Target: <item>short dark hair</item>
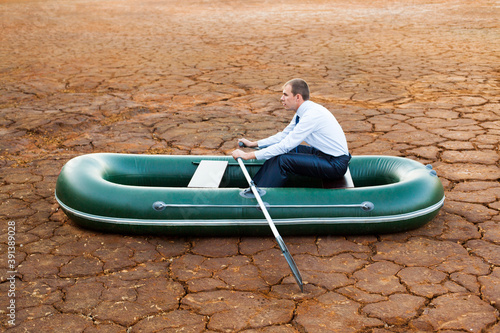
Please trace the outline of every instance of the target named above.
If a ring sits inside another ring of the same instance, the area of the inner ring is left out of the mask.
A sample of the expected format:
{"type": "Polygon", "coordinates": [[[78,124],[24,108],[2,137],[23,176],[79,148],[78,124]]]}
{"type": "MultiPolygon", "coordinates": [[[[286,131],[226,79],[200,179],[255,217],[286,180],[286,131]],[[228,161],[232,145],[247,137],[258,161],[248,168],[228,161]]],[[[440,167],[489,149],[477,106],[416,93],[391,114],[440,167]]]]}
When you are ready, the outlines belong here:
{"type": "Polygon", "coordinates": [[[294,96],[298,94],[300,94],[302,97],[304,101],[309,100],[310,93],[308,83],[304,80],[299,78],[295,78],[287,82],[283,87],[286,87],[287,85],[291,85],[291,91],[294,96]]]}

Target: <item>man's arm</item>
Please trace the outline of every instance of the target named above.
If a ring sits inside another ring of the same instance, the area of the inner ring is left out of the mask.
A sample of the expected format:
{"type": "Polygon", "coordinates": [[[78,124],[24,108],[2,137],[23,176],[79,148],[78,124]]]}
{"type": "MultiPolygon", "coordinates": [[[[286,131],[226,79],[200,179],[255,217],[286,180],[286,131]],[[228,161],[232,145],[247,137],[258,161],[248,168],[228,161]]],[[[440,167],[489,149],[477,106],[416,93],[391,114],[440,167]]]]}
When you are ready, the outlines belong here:
{"type": "Polygon", "coordinates": [[[260,139],[262,140],[257,141],[257,146],[261,148],[265,148],[271,146],[280,142],[295,128],[296,124],[295,117],[294,117],[284,130],[273,135],[265,139],[260,139]]]}
{"type": "MultiPolygon", "coordinates": [[[[262,147],[260,148],[271,146],[279,142],[284,138],[291,132],[292,132],[296,125],[295,116],[287,127],[283,131],[265,139],[257,141],[251,141],[247,139],[243,138],[238,140],[238,142],[242,142],[246,147],[255,148],[262,147]],[[258,144],[261,143],[261,145],[258,144]]],[[[239,149],[232,152],[233,159],[236,159],[240,157],[244,160],[252,159],[256,159],[256,156],[254,152],[247,153],[239,149]]]]}
{"type": "Polygon", "coordinates": [[[260,150],[255,153],[257,159],[267,160],[275,156],[285,154],[302,143],[310,134],[314,132],[318,125],[318,119],[313,115],[304,115],[300,120],[300,122],[292,128],[292,129],[280,142],[266,148],[260,150]]]}

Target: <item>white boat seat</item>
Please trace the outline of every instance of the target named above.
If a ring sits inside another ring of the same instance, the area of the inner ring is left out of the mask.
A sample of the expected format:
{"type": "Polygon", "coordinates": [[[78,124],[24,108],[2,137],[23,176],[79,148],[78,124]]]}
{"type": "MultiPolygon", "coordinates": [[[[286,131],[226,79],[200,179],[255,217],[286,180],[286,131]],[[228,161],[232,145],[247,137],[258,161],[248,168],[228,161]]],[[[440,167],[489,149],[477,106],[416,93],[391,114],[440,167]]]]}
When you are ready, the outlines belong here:
{"type": "Polygon", "coordinates": [[[224,175],[226,169],[229,161],[203,160],[199,164],[188,186],[188,187],[193,188],[218,188],[224,175]]]}

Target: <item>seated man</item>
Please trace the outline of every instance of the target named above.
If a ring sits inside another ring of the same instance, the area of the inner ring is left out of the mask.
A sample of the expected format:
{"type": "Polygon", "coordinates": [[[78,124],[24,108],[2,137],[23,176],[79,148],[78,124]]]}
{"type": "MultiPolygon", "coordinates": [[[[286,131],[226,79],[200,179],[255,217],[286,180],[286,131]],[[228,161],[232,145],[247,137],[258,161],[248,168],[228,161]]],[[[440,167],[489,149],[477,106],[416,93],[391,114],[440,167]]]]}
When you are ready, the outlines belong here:
{"type": "Polygon", "coordinates": [[[262,149],[254,152],[245,152],[239,149],[232,152],[233,159],[265,159],[266,161],[254,178],[255,184],[260,187],[283,187],[290,174],[294,174],[330,180],[342,178],[346,172],[351,156],[348,150],[346,137],[341,127],[331,112],[324,107],[309,100],[309,86],[303,79],[293,79],[284,85],[281,101],[286,110],[295,112],[294,118],[284,130],[268,138],[254,142],[246,139],[239,139],[246,147],[258,147],[262,149]],[[300,145],[304,141],[310,146],[300,145]]]}

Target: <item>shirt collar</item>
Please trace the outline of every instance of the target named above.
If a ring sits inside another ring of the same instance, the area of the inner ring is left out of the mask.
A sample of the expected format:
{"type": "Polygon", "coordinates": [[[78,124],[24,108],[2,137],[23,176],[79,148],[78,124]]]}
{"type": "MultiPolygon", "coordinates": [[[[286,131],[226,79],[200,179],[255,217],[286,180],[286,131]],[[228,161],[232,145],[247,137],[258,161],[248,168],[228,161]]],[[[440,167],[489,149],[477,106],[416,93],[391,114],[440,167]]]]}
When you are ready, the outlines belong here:
{"type": "Polygon", "coordinates": [[[297,110],[296,113],[299,117],[302,117],[308,108],[311,103],[314,103],[309,100],[305,101],[304,101],[297,110]]]}

